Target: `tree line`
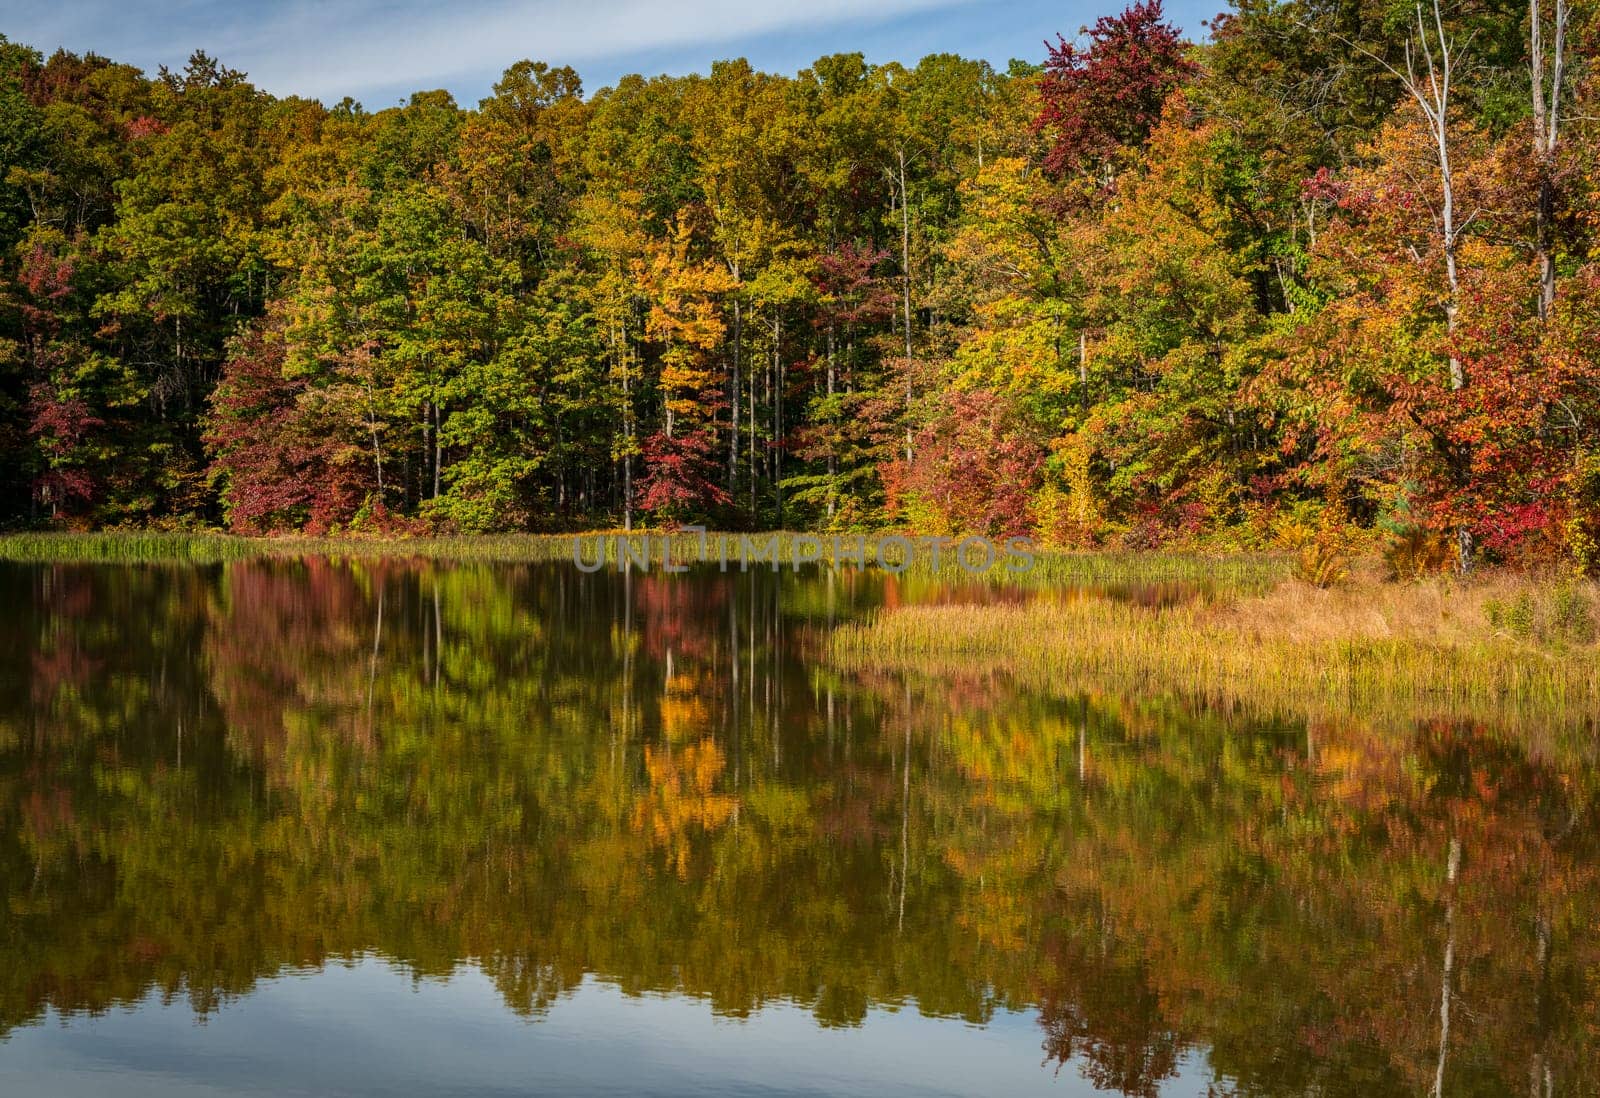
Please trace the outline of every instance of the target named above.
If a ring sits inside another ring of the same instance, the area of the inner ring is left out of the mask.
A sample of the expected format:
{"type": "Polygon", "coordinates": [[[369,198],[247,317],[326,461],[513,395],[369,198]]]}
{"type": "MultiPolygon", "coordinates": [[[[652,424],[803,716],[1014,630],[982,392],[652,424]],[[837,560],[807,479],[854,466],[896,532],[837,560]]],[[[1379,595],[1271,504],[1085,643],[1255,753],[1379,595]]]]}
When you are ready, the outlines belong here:
{"type": "Polygon", "coordinates": [[[1399,567],[1556,559],[1600,563],[1599,268],[1592,254],[1597,165],[1593,16],[1558,0],[1385,3],[1243,0],[1188,43],[1149,0],[1006,68],[942,53],[908,67],[834,54],[789,78],[730,60],[692,77],[627,77],[589,96],[573,69],[518,61],[474,109],[432,90],[386,110],[271,96],[205,53],[153,78],[110,60],[0,42],[0,443],[0,521],[12,526],[212,526],[251,532],[553,530],[705,521],[724,527],[1026,534],[1063,546],[1259,545],[1354,534],[1384,541],[1399,567]]]}

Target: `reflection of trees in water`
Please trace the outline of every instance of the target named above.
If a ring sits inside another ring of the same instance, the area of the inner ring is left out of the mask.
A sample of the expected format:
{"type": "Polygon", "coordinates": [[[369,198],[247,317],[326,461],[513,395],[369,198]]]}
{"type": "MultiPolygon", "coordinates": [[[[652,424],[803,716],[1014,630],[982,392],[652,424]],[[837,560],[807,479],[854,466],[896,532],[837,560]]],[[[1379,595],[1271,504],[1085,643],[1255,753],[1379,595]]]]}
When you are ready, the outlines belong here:
{"type": "Polygon", "coordinates": [[[1138,1095],[1156,1095],[1161,1081],[1175,1074],[1182,1044],[1163,1008],[1159,995],[1146,978],[1144,958],[1123,943],[1094,945],[1068,939],[1055,939],[1045,953],[1045,964],[1054,977],[1041,982],[1040,1014],[1046,1056],[1058,1064],[1080,1061],[1084,1075],[1100,1088],[1138,1095]]]}
{"type": "Polygon", "coordinates": [[[1483,728],[1437,723],[1389,737],[1356,720],[1286,728],[1154,699],[1020,697],[1000,680],[838,679],[804,660],[808,629],[879,593],[872,580],[827,577],[580,575],[576,570],[314,561],[186,569],[31,568],[0,571],[0,592],[19,612],[0,640],[0,896],[0,1025],[136,1000],[152,987],[207,1011],[283,967],[376,950],[429,974],[478,961],[516,1011],[547,1011],[591,972],[632,991],[677,990],[742,1016],[777,998],[808,1004],[823,1024],[857,1024],[874,1004],[985,1020],[1001,1008],[1038,1008],[1046,1056],[1124,1093],[1153,1093],[1192,1049],[1242,1092],[1415,1092],[1442,1087],[1594,1089],[1596,815],[1589,769],[1539,757],[1483,728]]]}

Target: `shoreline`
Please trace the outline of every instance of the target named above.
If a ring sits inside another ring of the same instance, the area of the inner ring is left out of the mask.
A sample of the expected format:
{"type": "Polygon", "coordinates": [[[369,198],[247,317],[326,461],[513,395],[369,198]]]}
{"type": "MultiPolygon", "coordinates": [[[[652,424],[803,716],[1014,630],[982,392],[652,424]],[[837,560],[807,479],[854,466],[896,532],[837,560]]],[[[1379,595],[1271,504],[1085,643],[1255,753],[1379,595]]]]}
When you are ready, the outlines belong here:
{"type": "MultiPolygon", "coordinates": [[[[744,539],[774,544],[775,558],[757,554],[746,557],[749,571],[775,566],[786,569],[807,565],[863,567],[849,552],[834,561],[830,534],[813,535],[798,531],[688,533],[638,529],[581,531],[572,533],[435,536],[248,536],[220,533],[109,531],[86,533],[0,533],[0,563],[208,564],[239,560],[326,557],[357,559],[416,559],[452,562],[575,564],[574,540],[585,562],[593,564],[596,539],[605,540],[608,566],[619,565],[614,538],[646,539],[654,569],[660,570],[662,543],[669,540],[674,563],[717,566],[724,560],[736,571],[744,539]],[[821,556],[811,557],[800,544],[807,537],[821,542],[821,556]]],[[[913,561],[896,574],[1010,584],[1025,588],[1108,583],[1188,583],[1223,590],[1267,590],[1287,576],[1292,562],[1282,553],[1187,549],[1168,551],[1076,551],[1034,548],[1029,569],[1020,572],[998,554],[987,571],[963,567],[947,544],[942,553],[931,551],[926,537],[916,539],[913,561]]],[[[837,535],[842,541],[900,538],[900,534],[886,533],[837,535]]]]}

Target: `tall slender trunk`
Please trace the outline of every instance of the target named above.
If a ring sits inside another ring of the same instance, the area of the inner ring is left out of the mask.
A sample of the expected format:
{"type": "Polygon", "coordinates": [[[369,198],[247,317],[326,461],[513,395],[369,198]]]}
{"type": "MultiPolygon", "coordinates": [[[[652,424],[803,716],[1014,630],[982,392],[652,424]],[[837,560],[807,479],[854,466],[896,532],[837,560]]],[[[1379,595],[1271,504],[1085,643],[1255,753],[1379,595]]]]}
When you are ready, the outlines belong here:
{"type": "Polygon", "coordinates": [[[366,704],[367,727],[365,737],[369,746],[375,741],[374,713],[375,679],[382,641],[386,590],[386,581],[380,578],[373,643],[369,664],[369,677],[366,704]]]}
{"type": "Polygon", "coordinates": [[[906,381],[905,401],[906,405],[905,454],[908,466],[913,458],[913,436],[911,418],[913,399],[913,383],[911,365],[913,350],[911,296],[911,273],[909,243],[909,202],[906,175],[906,158],[903,145],[898,151],[898,174],[901,214],[903,316],[906,381]]]}
{"type": "MultiPolygon", "coordinates": [[[[435,450],[433,417],[432,413],[433,405],[431,400],[424,403],[422,410],[422,422],[421,427],[423,450],[419,463],[416,488],[416,498],[419,502],[427,497],[427,484],[430,466],[434,459],[433,455],[435,450]]],[[[411,458],[409,453],[406,457],[406,469],[407,495],[409,500],[411,477],[411,458]]]]}
{"type": "MultiPolygon", "coordinates": [[[[1448,292],[1445,310],[1447,335],[1453,337],[1457,331],[1460,303],[1460,284],[1458,266],[1458,239],[1455,221],[1453,176],[1449,156],[1447,137],[1441,124],[1437,142],[1443,188],[1441,211],[1448,292]]],[[[1453,392],[1466,388],[1467,381],[1464,366],[1453,347],[1449,360],[1450,387],[1453,392]]]]}
{"type": "Polygon", "coordinates": [[[763,456],[763,464],[769,490],[776,480],[775,466],[776,426],[775,418],[776,404],[775,400],[776,386],[775,361],[767,355],[764,372],[765,395],[769,413],[769,435],[766,452],[763,456]]]}
{"type": "Polygon", "coordinates": [[[1079,353],[1078,370],[1083,407],[1086,413],[1090,405],[1088,372],[1087,341],[1086,331],[1080,329],[1078,342],[1079,346],[1079,353]]]}
{"type": "Polygon", "coordinates": [[[777,524],[780,530],[783,526],[782,447],[783,428],[782,413],[784,370],[781,354],[782,316],[775,306],[773,325],[773,371],[775,380],[774,399],[774,437],[773,441],[774,469],[773,475],[777,524]]]}
{"type": "Polygon", "coordinates": [[[912,718],[910,685],[908,679],[905,686],[905,735],[903,749],[902,828],[901,843],[901,858],[899,898],[897,921],[897,933],[903,931],[909,861],[909,811],[910,791],[909,772],[911,745],[911,724],[912,718]]]}
{"type": "Polygon", "coordinates": [[[1558,145],[1561,97],[1564,74],[1565,38],[1569,15],[1566,0],[1555,0],[1553,51],[1550,58],[1548,92],[1546,88],[1546,64],[1543,21],[1540,0],[1530,0],[1530,69],[1534,132],[1533,136],[1534,152],[1539,171],[1539,190],[1536,207],[1535,247],[1539,263],[1539,313],[1541,320],[1548,320],[1554,302],[1556,290],[1553,231],[1554,205],[1554,178],[1558,145]]]}
{"type": "MultiPolygon", "coordinates": [[[[1452,344],[1449,359],[1449,387],[1454,393],[1462,390],[1469,384],[1465,368],[1452,342],[1457,329],[1461,297],[1458,258],[1460,227],[1457,223],[1453,169],[1449,140],[1450,93],[1456,59],[1454,42],[1445,34],[1440,0],[1432,0],[1432,29],[1428,26],[1421,0],[1417,0],[1415,11],[1418,31],[1415,47],[1409,39],[1406,44],[1406,73],[1401,77],[1407,90],[1425,114],[1436,150],[1441,190],[1441,203],[1438,228],[1445,261],[1448,293],[1445,308],[1446,330],[1452,344]],[[1425,69],[1418,71],[1416,52],[1420,53],[1425,69]]],[[[1458,571],[1469,572],[1473,564],[1474,540],[1470,525],[1463,521],[1456,529],[1458,571]]],[[[1461,478],[1470,460],[1460,446],[1444,456],[1461,478]]]]}
{"type": "Polygon", "coordinates": [[[432,431],[433,447],[433,469],[432,498],[438,499],[441,492],[442,450],[442,442],[440,436],[441,423],[442,419],[438,402],[432,402],[433,427],[432,431]]]}
{"type": "Polygon", "coordinates": [[[624,459],[624,532],[631,532],[634,506],[633,472],[634,425],[627,341],[628,335],[625,315],[621,322],[621,334],[617,349],[618,359],[621,371],[623,398],[624,459]]]}
{"type": "Polygon", "coordinates": [[[758,473],[756,428],[757,420],[756,411],[757,407],[756,384],[758,373],[756,368],[752,367],[752,375],[747,385],[749,402],[748,429],[748,455],[750,504],[752,524],[758,524],[758,490],[757,485],[758,473]]]}
{"type": "Polygon", "coordinates": [[[1545,1001],[1550,979],[1551,919],[1541,906],[1535,918],[1536,956],[1533,1020],[1537,1037],[1537,1045],[1529,1069],[1529,1098],[1548,1098],[1554,1091],[1553,1073],[1546,1053],[1547,1031],[1545,1001]]]}
{"type": "Polygon", "coordinates": [[[436,573],[432,584],[433,605],[433,617],[434,629],[433,638],[434,658],[432,670],[433,674],[432,681],[436,695],[439,678],[440,662],[442,658],[442,623],[440,599],[440,590],[436,573]]]}
{"type": "MultiPolygon", "coordinates": [[[[831,398],[835,395],[836,373],[836,333],[834,321],[830,318],[827,329],[826,393],[829,398],[829,415],[837,425],[831,398]]],[[[826,505],[826,513],[830,526],[835,515],[836,497],[837,457],[836,453],[837,439],[831,436],[827,443],[827,467],[828,485],[826,505]]]]}
{"type": "Polygon", "coordinates": [[[733,333],[733,351],[730,406],[731,410],[731,431],[729,445],[728,482],[730,497],[736,488],[737,466],[739,447],[742,326],[742,310],[739,292],[740,269],[738,263],[731,263],[730,268],[735,284],[733,303],[734,316],[733,333]]]}
{"type": "Polygon", "coordinates": [[[375,402],[370,381],[366,386],[368,400],[368,424],[374,456],[378,499],[380,506],[384,501],[384,486],[383,467],[378,427],[375,412],[375,402]]]}
{"type": "Polygon", "coordinates": [[[1440,1038],[1433,1094],[1434,1098],[1442,1098],[1450,1030],[1452,983],[1454,963],[1456,886],[1461,852],[1459,840],[1452,838],[1449,845],[1446,890],[1446,945],[1442,969],[1442,986],[1440,1006],[1440,1038]]]}

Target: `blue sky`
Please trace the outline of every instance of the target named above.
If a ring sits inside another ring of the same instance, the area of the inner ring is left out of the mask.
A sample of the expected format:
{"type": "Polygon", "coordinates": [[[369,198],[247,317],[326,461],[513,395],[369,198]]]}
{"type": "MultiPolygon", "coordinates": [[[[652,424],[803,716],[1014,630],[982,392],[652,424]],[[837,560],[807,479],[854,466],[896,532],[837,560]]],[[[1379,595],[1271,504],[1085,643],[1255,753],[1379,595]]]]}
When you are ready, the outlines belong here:
{"type": "MultiPolygon", "coordinates": [[[[416,89],[446,87],[464,104],[476,103],[507,65],[524,57],[575,66],[591,92],[629,72],[678,74],[705,70],[716,59],[746,55],[758,68],[791,73],[824,53],[861,49],[873,61],[912,61],[928,53],[946,51],[987,58],[1002,67],[1012,56],[1040,60],[1045,39],[1059,30],[1070,37],[1097,17],[1121,7],[1125,0],[802,0],[796,3],[746,0],[461,0],[451,4],[417,0],[357,0],[345,3],[279,0],[0,0],[0,34],[43,50],[92,51],[154,71],[160,65],[180,66],[193,49],[204,49],[276,94],[304,94],[332,102],[349,94],[373,109],[389,105],[416,89]]],[[[1195,38],[1204,34],[1203,22],[1225,6],[1225,0],[1168,0],[1168,15],[1195,38]]]]}

